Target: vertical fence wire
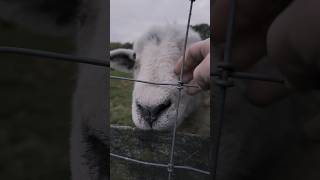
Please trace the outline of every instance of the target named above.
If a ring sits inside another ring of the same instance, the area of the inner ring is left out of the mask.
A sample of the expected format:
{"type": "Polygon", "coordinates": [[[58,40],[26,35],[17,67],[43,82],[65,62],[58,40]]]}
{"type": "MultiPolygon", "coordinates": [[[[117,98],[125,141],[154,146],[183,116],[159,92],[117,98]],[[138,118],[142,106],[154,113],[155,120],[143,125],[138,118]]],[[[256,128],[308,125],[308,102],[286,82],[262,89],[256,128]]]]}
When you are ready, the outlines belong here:
{"type": "Polygon", "coordinates": [[[224,51],[224,57],[223,62],[218,65],[218,68],[222,68],[222,70],[219,79],[215,79],[215,82],[218,86],[217,92],[217,96],[215,96],[216,107],[217,113],[214,120],[213,125],[213,144],[212,165],[212,179],[215,180],[217,179],[217,170],[218,166],[220,145],[221,135],[221,131],[223,127],[224,115],[225,99],[226,101],[227,90],[229,86],[232,86],[232,82],[229,78],[230,74],[230,70],[232,70],[231,62],[232,52],[231,54],[232,48],[232,43],[235,24],[236,4],[236,0],[229,0],[230,4],[230,8],[228,25],[226,35],[226,43],[224,51]]]}
{"type": "Polygon", "coordinates": [[[171,180],[173,173],[174,159],[174,151],[175,147],[176,133],[177,123],[179,116],[179,112],[181,96],[181,92],[183,88],[183,81],[182,83],[184,72],[184,67],[186,55],[186,51],[188,39],[190,22],[192,13],[193,4],[195,0],[190,0],[190,5],[188,19],[186,30],[186,32],[184,42],[183,55],[182,62],[182,66],[180,71],[179,82],[178,81],[179,86],[177,87],[178,91],[178,99],[176,111],[176,116],[173,129],[172,139],[170,155],[170,159],[168,167],[168,180],[171,180]]]}
{"type": "Polygon", "coordinates": [[[214,99],[213,112],[214,116],[213,119],[213,123],[212,142],[213,142],[211,158],[212,163],[210,169],[213,180],[216,180],[218,176],[219,154],[223,126],[223,122],[225,118],[225,109],[227,93],[228,88],[233,87],[233,79],[242,79],[278,83],[283,85],[287,85],[284,79],[277,77],[273,77],[266,75],[251,73],[240,72],[236,72],[231,62],[232,56],[233,37],[235,32],[237,0],[229,0],[230,4],[230,10],[228,20],[228,25],[226,34],[226,38],[224,50],[224,57],[223,61],[218,62],[215,59],[216,65],[214,71],[211,75],[213,78],[213,86],[217,85],[213,89],[213,94],[214,99]]]}

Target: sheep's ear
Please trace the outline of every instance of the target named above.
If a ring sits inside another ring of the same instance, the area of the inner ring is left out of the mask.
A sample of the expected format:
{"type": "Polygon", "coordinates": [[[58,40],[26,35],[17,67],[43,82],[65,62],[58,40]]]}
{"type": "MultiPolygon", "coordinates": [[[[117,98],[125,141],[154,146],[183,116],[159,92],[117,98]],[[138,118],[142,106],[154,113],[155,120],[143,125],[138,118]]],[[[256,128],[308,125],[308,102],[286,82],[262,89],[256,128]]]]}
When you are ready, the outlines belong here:
{"type": "Polygon", "coordinates": [[[123,72],[132,73],[134,67],[135,61],[136,56],[133,50],[129,49],[116,49],[111,51],[110,52],[110,67],[113,69],[123,72]]]}

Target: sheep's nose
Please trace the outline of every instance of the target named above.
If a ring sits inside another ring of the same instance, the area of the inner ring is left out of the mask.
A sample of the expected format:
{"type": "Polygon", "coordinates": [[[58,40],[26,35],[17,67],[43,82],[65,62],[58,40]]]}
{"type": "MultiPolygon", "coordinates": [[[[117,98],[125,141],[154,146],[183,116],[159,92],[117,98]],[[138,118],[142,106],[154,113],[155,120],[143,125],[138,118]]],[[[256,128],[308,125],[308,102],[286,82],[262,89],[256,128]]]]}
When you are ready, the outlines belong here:
{"type": "Polygon", "coordinates": [[[169,100],[167,100],[162,103],[158,105],[154,106],[144,106],[137,102],[136,103],[139,111],[142,117],[149,125],[150,125],[151,129],[153,124],[163,112],[171,106],[171,101],[169,100]]]}

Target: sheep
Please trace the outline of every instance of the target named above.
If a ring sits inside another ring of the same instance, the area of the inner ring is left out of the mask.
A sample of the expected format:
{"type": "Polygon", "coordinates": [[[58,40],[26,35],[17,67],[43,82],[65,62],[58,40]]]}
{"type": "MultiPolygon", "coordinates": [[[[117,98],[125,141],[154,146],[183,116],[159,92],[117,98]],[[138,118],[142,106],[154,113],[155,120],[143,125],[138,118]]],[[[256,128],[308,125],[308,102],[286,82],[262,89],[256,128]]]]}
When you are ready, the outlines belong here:
{"type": "MultiPolygon", "coordinates": [[[[164,26],[156,26],[152,27],[137,40],[134,44],[133,50],[127,49],[115,49],[110,52],[110,65],[112,69],[132,73],[135,79],[156,82],[178,83],[178,76],[173,71],[176,62],[183,53],[186,27],[178,24],[168,24],[164,26]]],[[[157,86],[135,82],[132,97],[132,118],[134,123],[139,129],[148,130],[152,129],[161,131],[172,130],[175,122],[176,111],[178,99],[178,92],[177,87],[167,86],[157,86]]],[[[195,96],[188,95],[185,88],[182,92],[177,123],[179,126],[184,120],[192,122],[192,132],[204,135],[209,135],[209,97],[205,91],[195,96]]],[[[190,27],[190,31],[187,46],[193,43],[201,40],[199,34],[194,31],[190,27]]]]}
{"type": "MultiPolygon", "coordinates": [[[[0,17],[5,21],[12,22],[32,30],[34,32],[51,36],[62,36],[70,38],[74,40],[76,45],[76,54],[80,56],[93,57],[104,59],[107,61],[107,56],[105,50],[107,46],[107,39],[106,35],[108,31],[107,20],[107,1],[103,0],[87,1],[84,0],[76,1],[55,0],[57,1],[37,0],[28,1],[18,0],[16,1],[0,1],[0,17]]],[[[81,64],[78,67],[77,81],[73,97],[72,108],[72,119],[70,145],[70,152],[71,174],[73,180],[105,180],[109,178],[108,167],[108,108],[107,97],[108,91],[107,87],[108,81],[108,69],[105,67],[99,67],[81,64]]]]}
{"type": "MultiPolygon", "coordinates": [[[[234,80],[235,86],[229,89],[227,94],[225,112],[225,117],[222,130],[221,143],[218,164],[217,179],[222,180],[257,179],[273,179],[281,177],[288,177],[290,172],[280,171],[291,162],[288,157],[293,157],[297,154],[293,149],[300,149],[304,147],[301,141],[304,135],[303,125],[305,121],[303,117],[318,117],[317,112],[314,108],[304,112],[299,110],[308,107],[308,103],[319,104],[319,99],[317,93],[297,94],[290,94],[282,99],[269,105],[261,106],[253,103],[248,96],[249,80],[234,80]]],[[[117,49],[110,52],[110,65],[114,69],[133,73],[135,79],[157,82],[167,82],[176,83],[178,78],[173,72],[174,64],[182,54],[182,41],[185,30],[177,25],[171,25],[162,27],[154,27],[142,35],[134,44],[133,50],[125,49],[117,49]]],[[[157,86],[135,82],[132,97],[132,107],[133,121],[138,128],[145,130],[166,130],[171,129],[175,120],[174,113],[176,106],[177,89],[175,87],[157,86]]],[[[183,92],[182,99],[181,115],[177,123],[183,125],[184,119],[193,115],[189,113],[198,111],[203,94],[192,97],[183,92]]],[[[262,59],[250,71],[277,77],[282,77],[275,66],[269,63],[266,59],[262,59]]],[[[192,125],[209,127],[209,113],[202,113],[201,116],[196,116],[192,125]],[[199,121],[204,119],[203,115],[208,118],[205,123],[199,121]]],[[[191,31],[188,45],[200,40],[197,34],[191,31]]],[[[217,47],[214,54],[216,62],[220,57],[217,47]]],[[[272,82],[267,85],[274,86],[272,82]]],[[[213,113],[213,118],[217,117],[213,113]]]]}
{"type": "MultiPolygon", "coordinates": [[[[263,108],[256,107],[249,102],[243,94],[244,82],[239,82],[235,87],[230,89],[228,93],[226,112],[226,117],[223,131],[221,149],[219,156],[219,172],[218,177],[222,180],[232,180],[241,177],[247,178],[257,176],[251,171],[261,170],[262,162],[267,162],[268,158],[273,157],[272,150],[278,150],[278,152],[291,142],[288,137],[281,134],[286,133],[290,134],[294,140],[292,129],[288,129],[292,115],[291,111],[290,100],[275,104],[271,107],[263,108]],[[278,120],[282,123],[276,127],[272,127],[278,120]],[[272,133],[279,135],[278,140],[273,142],[275,137],[272,133]],[[273,113],[277,113],[275,118],[273,113]],[[278,119],[285,119],[281,121],[278,119]]],[[[133,50],[125,49],[117,49],[110,52],[110,62],[111,68],[118,70],[132,73],[135,79],[156,82],[164,82],[177,83],[178,77],[173,72],[173,68],[178,58],[182,55],[183,43],[185,28],[178,25],[168,25],[166,26],[157,26],[152,28],[141,36],[134,44],[133,50]]],[[[135,82],[132,97],[132,116],[134,124],[139,128],[145,130],[168,130],[172,129],[175,119],[176,104],[178,95],[176,87],[157,86],[135,82]]],[[[201,96],[208,98],[202,93],[196,96],[191,96],[182,91],[180,115],[177,123],[180,124],[188,117],[192,116],[191,111],[197,112],[203,108],[200,104],[203,100],[201,96]]],[[[192,125],[207,128],[206,133],[208,136],[209,124],[209,108],[206,112],[194,117],[192,125]]],[[[187,46],[200,40],[199,35],[191,30],[187,46]]]]}

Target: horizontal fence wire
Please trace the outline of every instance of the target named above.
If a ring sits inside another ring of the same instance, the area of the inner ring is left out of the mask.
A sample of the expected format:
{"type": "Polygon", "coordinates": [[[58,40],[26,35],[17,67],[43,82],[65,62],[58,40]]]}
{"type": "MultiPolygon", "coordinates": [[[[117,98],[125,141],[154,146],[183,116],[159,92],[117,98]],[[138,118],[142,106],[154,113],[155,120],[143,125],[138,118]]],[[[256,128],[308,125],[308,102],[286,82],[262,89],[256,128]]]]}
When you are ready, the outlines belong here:
{"type": "MultiPolygon", "coordinates": [[[[110,79],[120,80],[131,81],[136,82],[149,84],[163,86],[173,86],[180,87],[181,85],[182,84],[178,82],[176,83],[160,83],[148,81],[134,79],[130,78],[115,76],[110,76],[110,79]]],[[[201,87],[193,85],[187,84],[183,84],[182,86],[190,87],[195,88],[199,88],[201,87]]]]}
{"type": "MultiPolygon", "coordinates": [[[[286,83],[285,79],[277,77],[273,77],[260,74],[253,73],[239,72],[230,72],[229,76],[230,78],[239,79],[251,80],[260,81],[270,82],[282,84],[286,84],[286,83]]],[[[212,72],[211,76],[216,77],[220,77],[221,75],[221,73],[217,72],[213,73],[212,72]]]]}
{"type": "Polygon", "coordinates": [[[284,84],[285,84],[286,81],[284,79],[277,77],[272,77],[259,74],[253,74],[241,72],[233,72],[235,73],[231,73],[230,76],[231,77],[239,79],[254,80],[269,82],[284,84]]]}
{"type": "Polygon", "coordinates": [[[61,53],[45,51],[41,50],[37,50],[24,48],[12,47],[0,47],[0,53],[10,54],[19,55],[30,56],[47,58],[57,60],[70,62],[83,63],[93,65],[109,67],[109,62],[107,59],[103,60],[104,59],[99,59],[84,57],[78,57],[73,55],[69,55],[61,53]]]}
{"type": "MultiPolygon", "coordinates": [[[[154,163],[138,160],[131,158],[119,155],[112,153],[110,153],[110,156],[114,158],[120,159],[134,163],[147,166],[150,166],[164,168],[169,168],[170,165],[166,164],[154,163]]],[[[208,171],[206,171],[195,168],[188,166],[182,166],[174,165],[173,168],[176,169],[182,169],[192,171],[203,174],[210,175],[210,172],[208,171]]]]}

